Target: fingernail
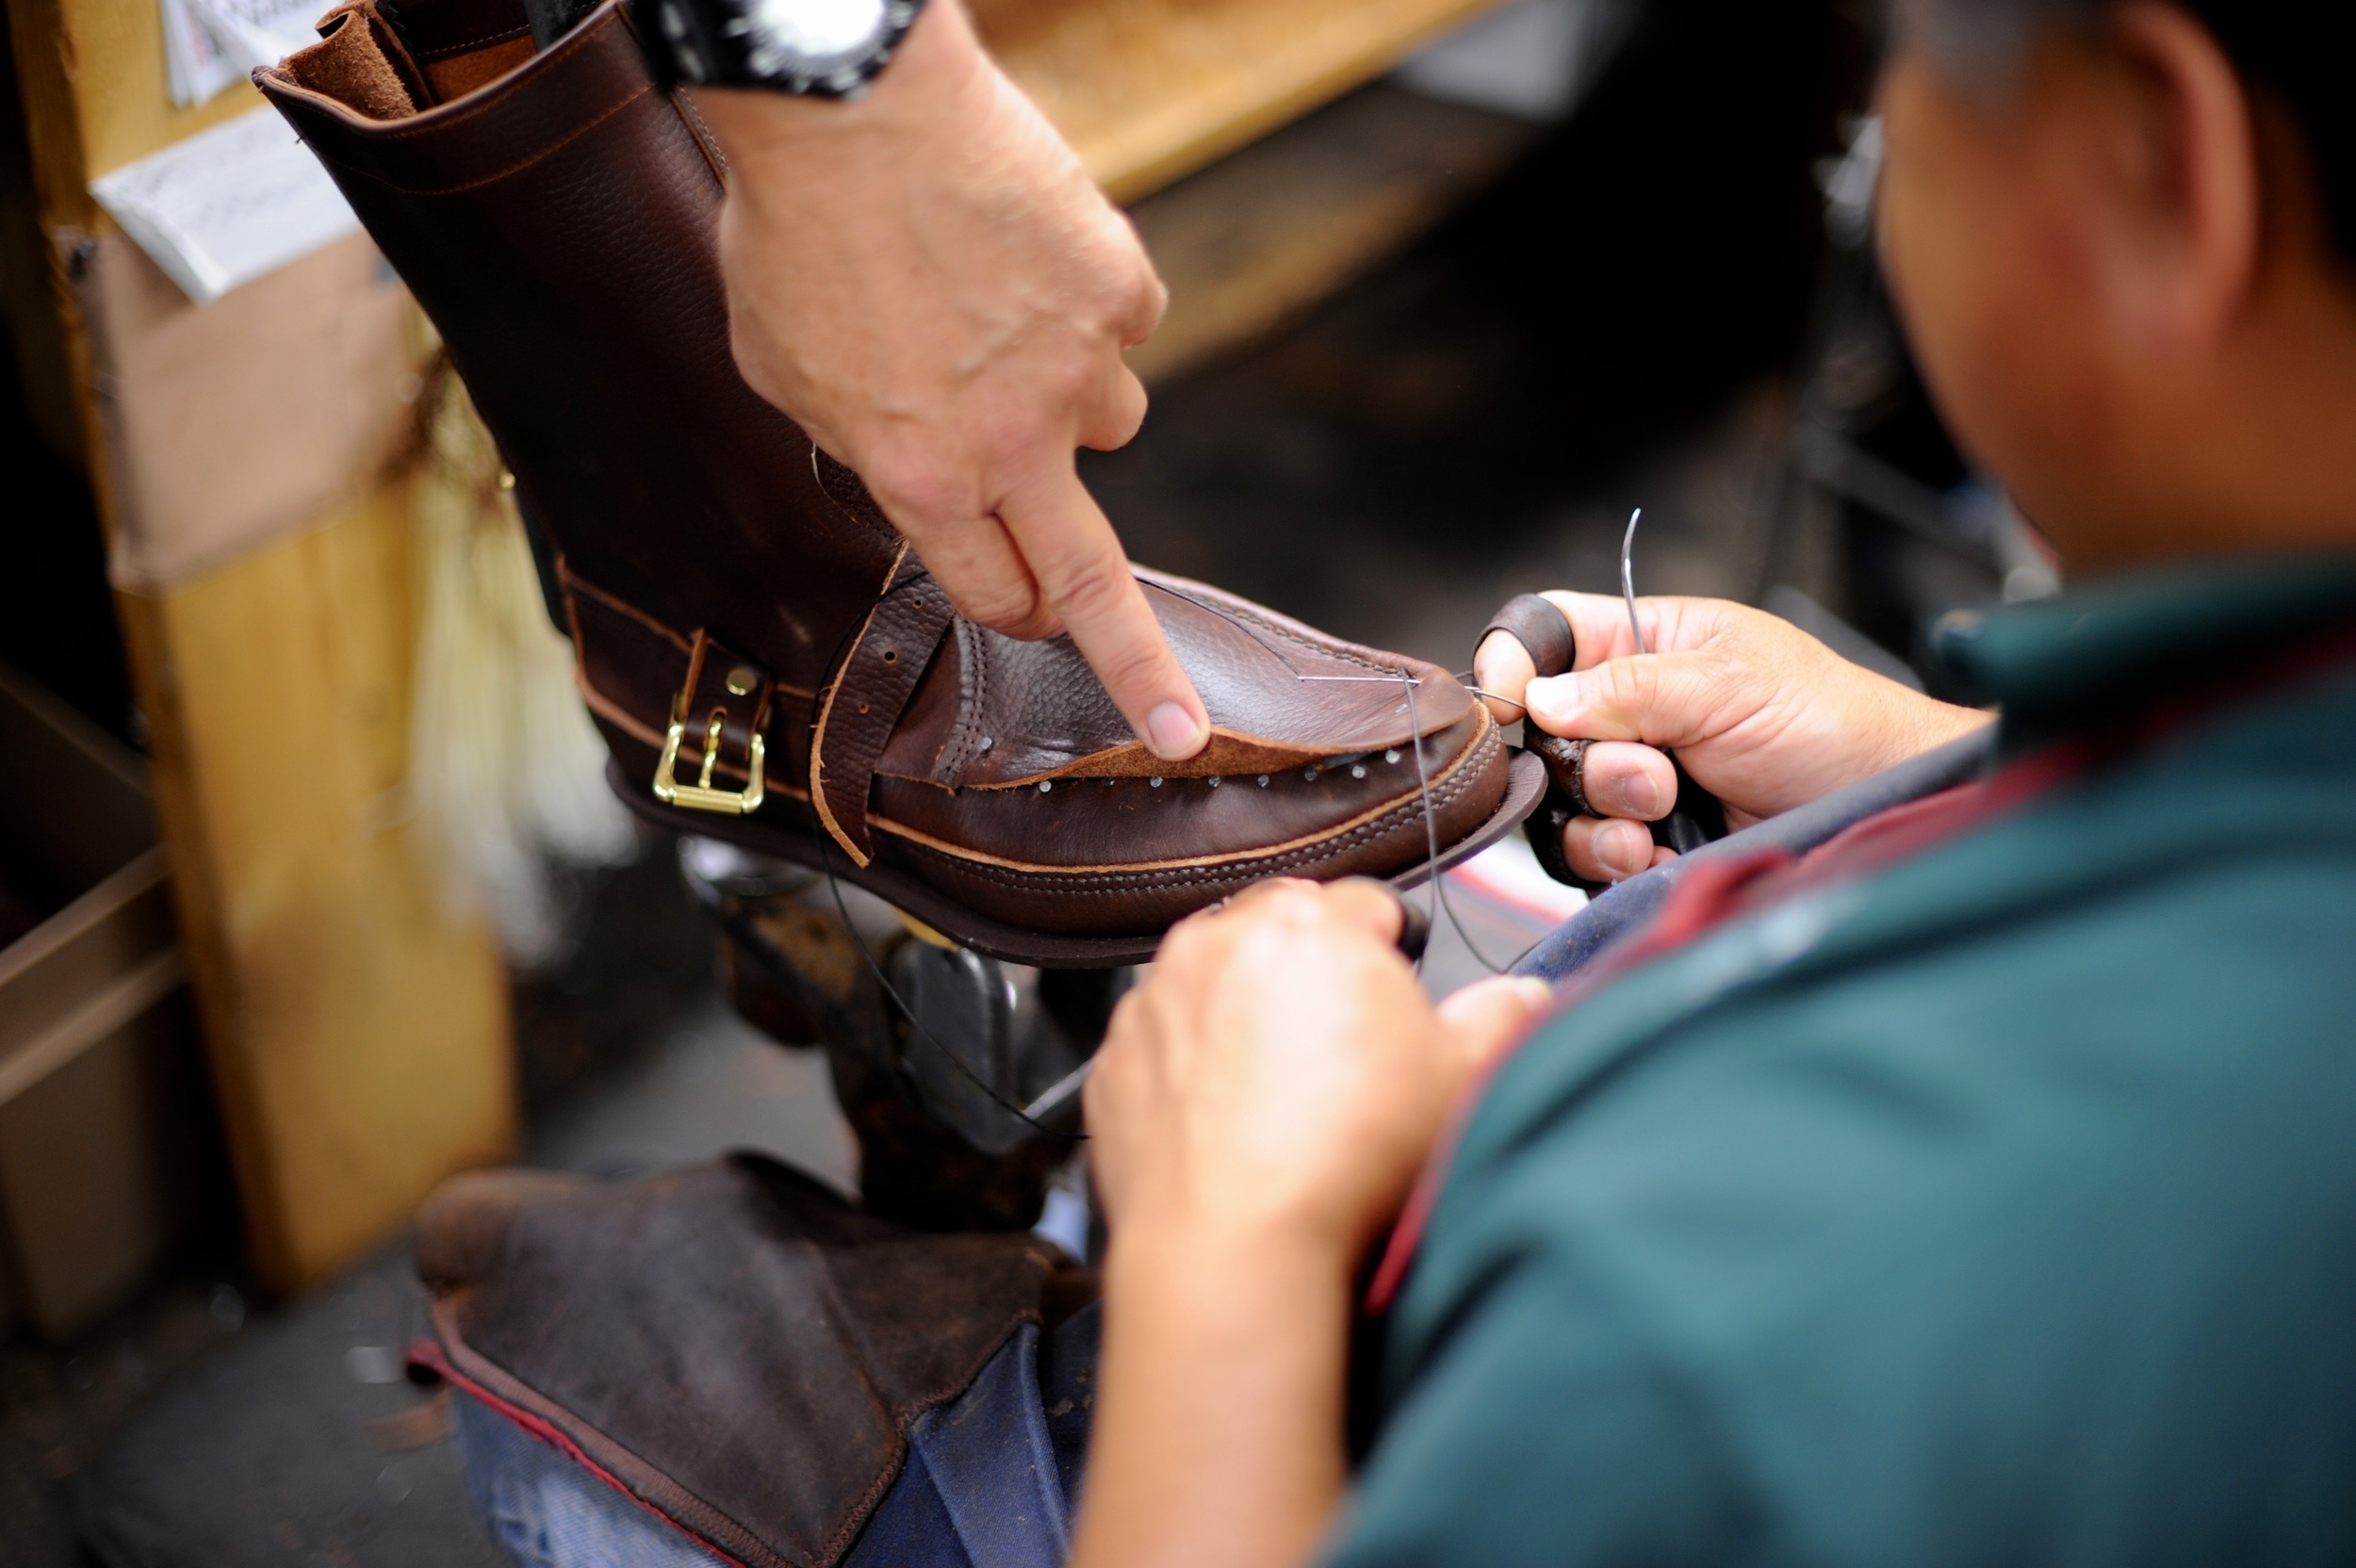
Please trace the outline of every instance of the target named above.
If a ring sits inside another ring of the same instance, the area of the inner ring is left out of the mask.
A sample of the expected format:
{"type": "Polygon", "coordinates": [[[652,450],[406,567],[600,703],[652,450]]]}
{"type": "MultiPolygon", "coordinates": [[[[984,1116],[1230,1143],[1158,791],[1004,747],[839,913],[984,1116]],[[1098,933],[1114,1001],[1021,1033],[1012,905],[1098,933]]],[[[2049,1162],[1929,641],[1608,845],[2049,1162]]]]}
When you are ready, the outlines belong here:
{"type": "Polygon", "coordinates": [[[1640,772],[1624,777],[1617,791],[1621,806],[1630,815],[1650,820],[1659,813],[1661,804],[1660,788],[1648,773],[1640,772]]]}
{"type": "Polygon", "coordinates": [[[1552,986],[1542,980],[1526,976],[1516,978],[1516,989],[1525,1006],[1533,1012],[1552,1006],[1554,993],[1552,986]]]}
{"type": "Polygon", "coordinates": [[[1194,755],[1207,739],[1207,726],[1178,702],[1165,702],[1152,710],[1148,720],[1147,743],[1155,755],[1166,760],[1180,760],[1194,755]]]}
{"type": "Polygon", "coordinates": [[[1651,845],[1650,835],[1629,824],[1614,824],[1595,835],[1595,850],[1598,858],[1607,868],[1623,876],[1631,875],[1644,869],[1649,862],[1651,845]]]}
{"type": "Polygon", "coordinates": [[[1525,705],[1533,715],[1546,722],[1558,722],[1569,716],[1576,707],[1576,680],[1572,676],[1533,678],[1528,685],[1525,694],[1525,705]]]}

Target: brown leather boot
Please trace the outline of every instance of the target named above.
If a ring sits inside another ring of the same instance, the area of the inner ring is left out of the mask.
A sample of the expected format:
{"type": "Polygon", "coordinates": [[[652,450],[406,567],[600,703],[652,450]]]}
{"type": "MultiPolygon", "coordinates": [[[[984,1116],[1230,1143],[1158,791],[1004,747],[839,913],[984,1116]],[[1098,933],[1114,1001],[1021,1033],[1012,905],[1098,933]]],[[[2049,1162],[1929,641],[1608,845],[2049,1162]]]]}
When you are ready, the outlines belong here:
{"type": "Polygon", "coordinates": [[[1136,961],[1175,920],[1267,875],[1418,877],[1501,835],[1534,805],[1544,779],[1533,761],[1514,764],[1485,709],[1437,666],[1339,641],[1213,588],[1141,571],[1149,599],[1208,707],[1214,739],[1195,760],[1165,765],[1138,743],[1067,639],[1023,644],[961,620],[853,476],[745,385],[733,366],[715,240],[724,163],[686,101],[657,89],[619,0],[536,56],[520,0],[353,0],[322,23],[323,40],[255,79],[319,156],[436,325],[511,468],[570,622],[582,691],[612,748],[614,787],[646,817],[840,873],[975,950],[1023,962],[1063,966],[1136,961]]]}

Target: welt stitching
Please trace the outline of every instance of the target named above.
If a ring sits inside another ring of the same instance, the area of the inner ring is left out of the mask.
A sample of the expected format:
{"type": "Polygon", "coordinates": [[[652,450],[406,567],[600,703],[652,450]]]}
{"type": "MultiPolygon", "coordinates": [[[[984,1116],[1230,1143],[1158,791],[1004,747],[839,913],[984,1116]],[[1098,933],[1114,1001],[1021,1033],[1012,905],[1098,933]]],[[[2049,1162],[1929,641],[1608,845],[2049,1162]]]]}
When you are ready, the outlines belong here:
{"type": "MultiPolygon", "coordinates": [[[[1119,895],[1134,892],[1141,886],[1148,890],[1176,890],[1225,882],[1250,882],[1273,874],[1272,868],[1302,865],[1397,832],[1402,816],[1421,817],[1424,796],[1418,793],[1386,813],[1344,833],[1275,856],[1239,860],[1229,866],[1177,871],[1072,874],[1017,872],[956,858],[924,844],[903,840],[908,850],[938,861],[961,875],[1020,890],[1048,890],[1093,895],[1119,895]]],[[[1429,793],[1434,808],[1453,804],[1474,782],[1475,769],[1466,764],[1429,793]]]]}

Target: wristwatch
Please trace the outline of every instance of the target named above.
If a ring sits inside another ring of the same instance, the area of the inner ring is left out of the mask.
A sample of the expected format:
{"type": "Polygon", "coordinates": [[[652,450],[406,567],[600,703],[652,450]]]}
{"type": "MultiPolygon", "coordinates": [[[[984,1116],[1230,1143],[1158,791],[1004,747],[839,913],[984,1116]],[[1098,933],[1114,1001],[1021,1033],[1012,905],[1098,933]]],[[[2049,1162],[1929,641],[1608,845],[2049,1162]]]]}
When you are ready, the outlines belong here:
{"type": "Polygon", "coordinates": [[[857,99],[882,70],[919,14],[924,0],[634,0],[643,23],[639,30],[657,74],[672,85],[680,82],[733,88],[759,88],[797,95],[857,99]]]}

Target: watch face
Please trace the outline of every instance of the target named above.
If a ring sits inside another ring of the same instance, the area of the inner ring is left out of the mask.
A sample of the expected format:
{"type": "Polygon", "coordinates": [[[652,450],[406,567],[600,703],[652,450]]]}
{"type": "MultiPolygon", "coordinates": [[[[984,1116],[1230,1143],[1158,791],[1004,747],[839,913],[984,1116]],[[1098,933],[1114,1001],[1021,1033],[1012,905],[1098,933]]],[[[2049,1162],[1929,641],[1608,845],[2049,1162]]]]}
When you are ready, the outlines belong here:
{"type": "Polygon", "coordinates": [[[914,20],[923,0],[655,0],[662,46],[649,52],[687,81],[732,86],[758,86],[794,93],[844,97],[857,96],[887,62],[914,20]]]}
{"type": "Polygon", "coordinates": [[[876,50],[906,20],[888,0],[744,0],[741,24],[746,64],[757,77],[788,80],[798,86],[824,83],[843,90],[855,86],[873,73],[876,50]]]}

